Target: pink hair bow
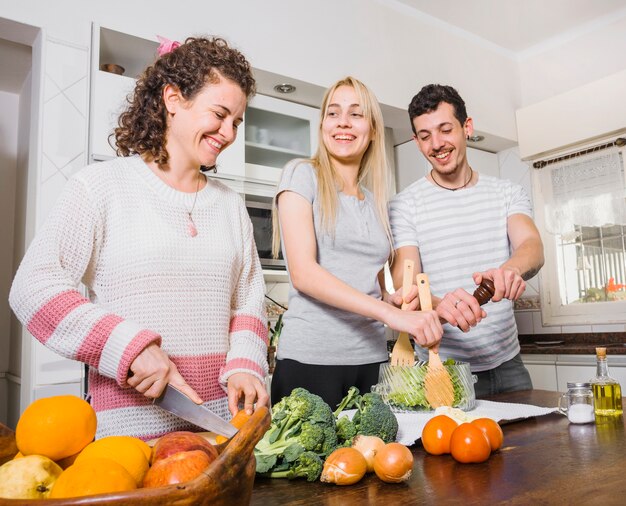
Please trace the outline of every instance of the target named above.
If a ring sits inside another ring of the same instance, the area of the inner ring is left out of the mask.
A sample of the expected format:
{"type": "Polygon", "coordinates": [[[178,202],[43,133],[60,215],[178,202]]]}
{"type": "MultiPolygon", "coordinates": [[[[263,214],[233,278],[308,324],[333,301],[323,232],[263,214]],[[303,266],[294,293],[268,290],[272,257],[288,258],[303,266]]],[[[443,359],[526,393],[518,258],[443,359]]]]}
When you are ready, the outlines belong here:
{"type": "Polygon", "coordinates": [[[178,48],[181,44],[177,41],[173,41],[161,36],[157,35],[157,39],[158,39],[160,43],[157,49],[158,56],[162,56],[178,48]]]}

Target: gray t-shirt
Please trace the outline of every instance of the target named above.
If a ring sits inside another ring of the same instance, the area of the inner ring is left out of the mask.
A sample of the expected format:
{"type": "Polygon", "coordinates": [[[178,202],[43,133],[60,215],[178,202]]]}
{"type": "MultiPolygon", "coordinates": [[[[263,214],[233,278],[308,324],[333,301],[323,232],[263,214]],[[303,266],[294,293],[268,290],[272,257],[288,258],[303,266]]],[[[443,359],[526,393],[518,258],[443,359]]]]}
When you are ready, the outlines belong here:
{"type": "MultiPolygon", "coordinates": [[[[350,286],[377,299],[381,299],[381,289],[377,277],[390,253],[390,246],[377,214],[372,193],[363,187],[364,201],[340,192],[334,238],[321,230],[316,173],[311,165],[301,160],[294,160],[285,167],[276,194],[286,191],[292,191],[304,197],[313,205],[314,226],[317,244],[317,261],[319,265],[350,286]]],[[[284,317],[284,324],[279,341],[277,359],[292,359],[303,363],[321,365],[357,365],[385,361],[387,357],[384,327],[381,322],[330,306],[300,292],[291,285],[289,293],[289,308],[284,317]]]]}

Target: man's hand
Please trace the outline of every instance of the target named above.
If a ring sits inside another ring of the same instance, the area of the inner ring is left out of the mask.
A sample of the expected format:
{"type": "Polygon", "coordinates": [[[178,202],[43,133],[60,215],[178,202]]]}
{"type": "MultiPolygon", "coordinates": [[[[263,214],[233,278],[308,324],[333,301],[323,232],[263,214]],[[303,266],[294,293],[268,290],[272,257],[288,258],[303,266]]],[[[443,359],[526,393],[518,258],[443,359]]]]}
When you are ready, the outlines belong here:
{"type": "Polygon", "coordinates": [[[228,399],[228,406],[230,411],[233,416],[239,411],[239,403],[243,397],[245,411],[249,416],[253,413],[255,403],[257,407],[269,405],[269,398],[265,386],[255,376],[245,373],[235,373],[230,376],[227,383],[228,399]]]}
{"type": "Polygon", "coordinates": [[[484,272],[477,272],[473,274],[473,279],[478,286],[484,277],[490,279],[494,282],[495,292],[491,300],[497,302],[503,299],[516,300],[525,292],[526,284],[521,274],[518,269],[510,267],[502,267],[488,270],[484,272]]]}

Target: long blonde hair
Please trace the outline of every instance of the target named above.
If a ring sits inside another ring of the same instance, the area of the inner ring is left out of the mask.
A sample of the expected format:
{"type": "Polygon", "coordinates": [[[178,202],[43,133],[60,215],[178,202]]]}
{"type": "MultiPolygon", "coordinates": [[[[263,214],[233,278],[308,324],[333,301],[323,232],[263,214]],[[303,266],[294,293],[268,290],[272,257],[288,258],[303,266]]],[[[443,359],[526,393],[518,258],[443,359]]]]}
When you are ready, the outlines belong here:
{"type": "MultiPolygon", "coordinates": [[[[379,103],[373,93],[359,80],[348,75],[328,88],[324,96],[320,110],[319,137],[320,141],[315,155],[310,159],[301,161],[300,163],[310,163],[316,171],[317,176],[322,230],[333,236],[338,206],[338,194],[343,184],[341,177],[334,167],[327,146],[323,143],[322,126],[330,100],[337,89],[342,86],[352,87],[355,91],[365,118],[369,120],[372,139],[361,160],[356,182],[372,192],[377,214],[386,234],[392,253],[393,245],[388,214],[389,186],[390,171],[385,150],[384,123],[379,103]]],[[[273,203],[273,230],[272,253],[276,258],[280,249],[280,231],[277,208],[277,195],[273,203]]]]}

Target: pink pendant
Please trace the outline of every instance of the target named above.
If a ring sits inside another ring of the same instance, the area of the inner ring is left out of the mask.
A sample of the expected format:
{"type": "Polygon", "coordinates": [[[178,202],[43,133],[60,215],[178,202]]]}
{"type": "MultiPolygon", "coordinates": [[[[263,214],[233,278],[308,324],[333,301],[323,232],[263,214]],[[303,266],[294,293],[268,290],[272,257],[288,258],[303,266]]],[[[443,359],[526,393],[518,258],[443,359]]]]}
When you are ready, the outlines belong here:
{"type": "Polygon", "coordinates": [[[198,235],[197,229],[191,217],[189,217],[188,226],[188,232],[189,236],[194,237],[198,235]]]}

